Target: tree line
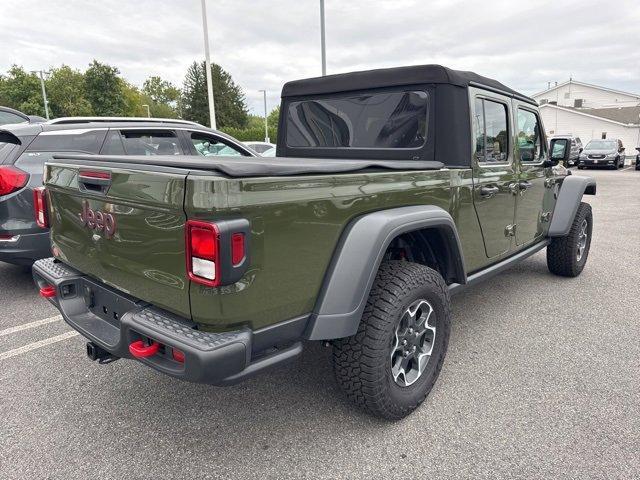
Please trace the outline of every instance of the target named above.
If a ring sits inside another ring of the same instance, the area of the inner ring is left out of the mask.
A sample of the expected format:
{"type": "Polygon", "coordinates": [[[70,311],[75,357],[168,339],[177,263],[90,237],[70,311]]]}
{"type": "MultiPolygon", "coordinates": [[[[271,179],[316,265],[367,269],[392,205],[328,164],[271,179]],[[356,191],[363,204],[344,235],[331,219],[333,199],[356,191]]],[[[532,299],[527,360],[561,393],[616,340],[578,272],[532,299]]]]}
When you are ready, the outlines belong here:
{"type": "MultiPolygon", "coordinates": [[[[158,76],[151,76],[145,80],[141,89],[122,78],[118,68],[93,60],[84,72],[65,65],[50,70],[44,79],[48,102],[50,118],[73,116],[147,116],[147,106],[152,117],[165,118],[181,118],[209,126],[209,117],[205,62],[195,62],[189,66],[181,88],[158,76]]],[[[237,85],[230,74],[217,64],[212,64],[212,77],[214,90],[217,127],[241,140],[264,140],[264,117],[249,114],[244,93],[241,87],[237,85]]],[[[23,67],[14,65],[4,74],[0,74],[0,105],[10,107],[31,115],[46,116],[40,82],[39,74],[26,71],[23,67]]],[[[278,108],[269,115],[269,135],[273,142],[277,135],[277,122],[278,108]]]]}

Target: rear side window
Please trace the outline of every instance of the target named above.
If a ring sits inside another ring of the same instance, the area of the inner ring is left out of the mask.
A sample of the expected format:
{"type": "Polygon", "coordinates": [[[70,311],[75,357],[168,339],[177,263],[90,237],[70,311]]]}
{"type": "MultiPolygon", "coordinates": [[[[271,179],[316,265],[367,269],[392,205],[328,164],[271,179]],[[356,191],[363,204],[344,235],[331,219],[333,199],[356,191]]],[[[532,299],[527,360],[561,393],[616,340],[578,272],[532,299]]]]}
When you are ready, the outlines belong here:
{"type": "Polygon", "coordinates": [[[289,147],[312,148],[416,149],[424,146],[427,135],[427,125],[429,97],[426,91],[396,91],[394,92],[353,94],[339,97],[294,101],[289,104],[286,114],[286,142],[289,147]]]}
{"type": "Polygon", "coordinates": [[[112,150],[108,151],[103,150],[103,154],[123,154],[115,152],[121,152],[120,148],[123,147],[126,155],[140,155],[144,156],[155,155],[181,155],[182,153],[176,133],[172,131],[160,130],[151,130],[147,131],[137,130],[132,130],[128,131],[120,131],[119,134],[121,138],[122,145],[119,145],[115,139],[111,137],[108,139],[113,141],[110,144],[112,150]]]}
{"type": "Polygon", "coordinates": [[[245,152],[241,151],[214,137],[197,133],[191,133],[191,142],[192,142],[197,154],[203,156],[248,156],[245,152]]]}
{"type": "Polygon", "coordinates": [[[27,121],[26,119],[20,116],[13,113],[4,111],[0,111],[0,125],[20,123],[26,123],[27,121]]]}
{"type": "Polygon", "coordinates": [[[19,140],[14,136],[6,132],[0,132],[0,166],[4,163],[10,163],[13,159],[13,152],[17,150],[19,146],[19,140]]]}
{"type": "Polygon", "coordinates": [[[98,153],[106,134],[106,130],[77,130],[66,130],[48,131],[40,133],[27,149],[31,152],[77,152],[94,154],[98,153]]]}
{"type": "Polygon", "coordinates": [[[107,136],[101,151],[102,155],[125,155],[124,145],[120,133],[117,131],[111,131],[107,136]]]}
{"type": "Polygon", "coordinates": [[[508,132],[507,109],[505,104],[481,98],[476,98],[475,103],[474,133],[475,139],[475,149],[478,162],[485,163],[502,163],[507,162],[508,156],[508,132]]]}

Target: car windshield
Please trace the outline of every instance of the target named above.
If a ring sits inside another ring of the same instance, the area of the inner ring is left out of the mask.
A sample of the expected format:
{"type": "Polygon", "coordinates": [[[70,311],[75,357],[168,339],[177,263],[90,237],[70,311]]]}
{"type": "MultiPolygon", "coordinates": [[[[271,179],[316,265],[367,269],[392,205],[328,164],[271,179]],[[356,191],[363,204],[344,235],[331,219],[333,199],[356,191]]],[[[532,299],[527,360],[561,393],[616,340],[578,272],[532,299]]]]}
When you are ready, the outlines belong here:
{"type": "Polygon", "coordinates": [[[587,145],[585,149],[588,150],[612,150],[616,149],[616,142],[609,140],[610,141],[604,140],[591,140],[587,145]]]}

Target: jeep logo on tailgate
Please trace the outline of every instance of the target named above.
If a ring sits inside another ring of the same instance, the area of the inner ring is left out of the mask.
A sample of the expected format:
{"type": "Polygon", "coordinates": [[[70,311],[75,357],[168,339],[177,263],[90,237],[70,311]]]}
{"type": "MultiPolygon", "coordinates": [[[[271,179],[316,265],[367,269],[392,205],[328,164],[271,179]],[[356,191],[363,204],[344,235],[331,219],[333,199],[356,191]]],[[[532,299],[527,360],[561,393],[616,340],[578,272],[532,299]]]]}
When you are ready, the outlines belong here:
{"type": "Polygon", "coordinates": [[[116,228],[116,218],[110,213],[104,212],[99,210],[95,211],[89,207],[88,201],[84,199],[82,211],[79,215],[82,225],[94,230],[103,231],[106,239],[110,238],[115,234],[116,228]]]}

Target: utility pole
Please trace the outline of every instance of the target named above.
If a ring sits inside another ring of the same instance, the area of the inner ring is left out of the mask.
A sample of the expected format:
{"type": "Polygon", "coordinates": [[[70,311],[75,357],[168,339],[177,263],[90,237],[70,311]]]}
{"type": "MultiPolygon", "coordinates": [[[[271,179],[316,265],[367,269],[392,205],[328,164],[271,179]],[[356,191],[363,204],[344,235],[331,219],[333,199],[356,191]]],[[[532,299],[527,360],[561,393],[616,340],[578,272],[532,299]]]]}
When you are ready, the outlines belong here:
{"type": "Polygon", "coordinates": [[[326,52],[325,29],[325,17],[324,0],[320,0],[320,11],[321,33],[321,50],[322,72],[322,76],[326,76],[326,52]]]}
{"type": "Polygon", "coordinates": [[[264,115],[265,135],[265,142],[270,144],[270,140],[268,134],[268,122],[267,107],[266,94],[266,90],[260,90],[258,91],[263,93],[264,105],[264,115]]]}
{"type": "Polygon", "coordinates": [[[48,121],[50,119],[48,105],[48,101],[46,93],[45,85],[44,80],[44,73],[46,73],[41,70],[37,70],[39,71],[35,71],[32,73],[38,73],[40,81],[43,99],[45,111],[45,116],[48,121]]]}
{"type": "Polygon", "coordinates": [[[214,102],[211,67],[208,32],[206,8],[206,0],[201,0],[202,10],[202,16],[204,37],[205,57],[205,61],[207,84],[208,99],[210,118],[210,125],[212,129],[216,129],[215,107],[214,102]]]}

